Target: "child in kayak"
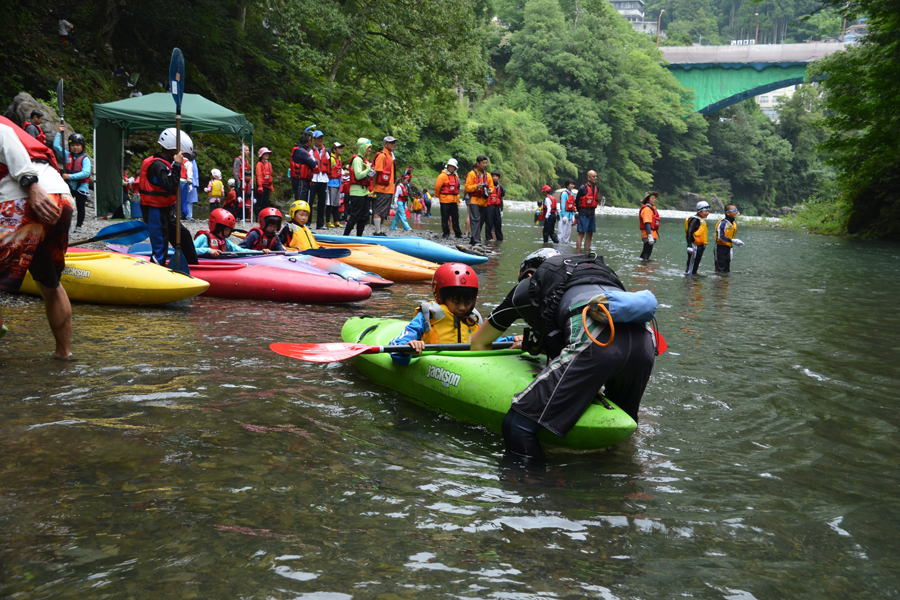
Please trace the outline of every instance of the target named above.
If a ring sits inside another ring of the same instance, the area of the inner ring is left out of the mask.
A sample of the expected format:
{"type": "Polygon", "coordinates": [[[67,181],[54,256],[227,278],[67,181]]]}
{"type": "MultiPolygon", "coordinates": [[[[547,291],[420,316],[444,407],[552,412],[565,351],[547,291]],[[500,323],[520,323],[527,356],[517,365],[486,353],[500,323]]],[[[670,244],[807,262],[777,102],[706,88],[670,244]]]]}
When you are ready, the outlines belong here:
{"type": "Polygon", "coordinates": [[[273,207],[269,207],[260,211],[258,215],[258,225],[254,226],[248,233],[244,240],[241,243],[239,247],[250,250],[258,250],[267,254],[273,251],[284,251],[284,247],[278,235],[282,223],[283,217],[282,213],[277,209],[273,207]]]}
{"type": "MultiPolygon", "coordinates": [[[[432,282],[435,302],[422,302],[415,312],[413,319],[399,336],[390,341],[390,345],[398,345],[407,344],[413,348],[416,355],[420,355],[426,344],[449,343],[468,343],[482,323],[483,319],[475,307],[478,290],[478,278],[472,268],[460,263],[445,263],[435,271],[432,282]]],[[[391,358],[396,365],[405,366],[411,362],[411,355],[407,353],[392,353],[391,358]]],[[[522,336],[508,336],[498,341],[514,341],[519,348],[522,336]]]]}
{"type": "Polygon", "coordinates": [[[198,257],[218,258],[223,252],[242,252],[242,248],[227,239],[233,231],[236,221],[234,215],[223,208],[216,208],[210,215],[208,222],[209,230],[201,230],[194,236],[194,244],[198,257]]]}
{"type": "Polygon", "coordinates": [[[310,216],[311,211],[308,203],[304,200],[296,200],[291,205],[289,209],[289,214],[290,220],[282,229],[279,235],[282,244],[287,248],[302,250],[315,249],[319,247],[313,235],[306,225],[310,216]]]}

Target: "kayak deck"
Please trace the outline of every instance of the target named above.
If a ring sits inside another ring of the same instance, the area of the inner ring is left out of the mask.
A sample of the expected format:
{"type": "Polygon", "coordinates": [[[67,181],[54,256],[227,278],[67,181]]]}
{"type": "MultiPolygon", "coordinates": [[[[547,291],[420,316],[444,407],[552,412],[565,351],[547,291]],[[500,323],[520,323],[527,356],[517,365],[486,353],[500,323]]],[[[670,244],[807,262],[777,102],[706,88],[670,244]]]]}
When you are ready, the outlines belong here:
{"type": "MultiPolygon", "coordinates": [[[[497,350],[482,352],[426,352],[420,357],[414,357],[410,365],[405,367],[395,365],[388,354],[364,354],[354,358],[354,364],[374,382],[402,393],[418,404],[447,413],[458,419],[484,426],[496,432],[500,431],[503,419],[510,407],[513,395],[522,391],[542,368],[540,360],[518,350],[497,350]]],[[[607,400],[611,409],[605,407],[598,398],[581,417],[573,429],[563,438],[544,430],[539,437],[544,444],[579,449],[597,449],[612,446],[625,440],[633,434],[637,425],[625,412],[607,400]]],[[[342,341],[385,346],[402,331],[407,322],[367,317],[355,317],[348,320],[342,328],[342,341]]]]}

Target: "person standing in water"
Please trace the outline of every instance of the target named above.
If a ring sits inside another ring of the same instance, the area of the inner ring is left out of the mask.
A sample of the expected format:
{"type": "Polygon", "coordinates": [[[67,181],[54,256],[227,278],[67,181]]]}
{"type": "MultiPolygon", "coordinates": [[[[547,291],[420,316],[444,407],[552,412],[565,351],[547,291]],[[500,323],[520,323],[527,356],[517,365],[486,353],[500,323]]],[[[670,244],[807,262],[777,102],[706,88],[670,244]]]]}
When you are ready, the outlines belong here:
{"type": "Polygon", "coordinates": [[[658,238],[658,231],[660,223],[660,217],[656,207],[658,192],[652,191],[646,193],[642,200],[642,206],[639,212],[639,221],[643,245],[643,249],[640,256],[641,260],[645,262],[649,261],[654,245],[658,238]]]}
{"type": "Polygon", "coordinates": [[[687,261],[686,274],[697,274],[702,257],[708,242],[708,228],[705,220],[708,216],[710,207],[709,203],[705,201],[699,201],[696,206],[697,214],[691,216],[685,220],[685,230],[688,256],[687,261]]]}
{"type": "Polygon", "coordinates": [[[715,262],[717,273],[729,273],[731,260],[733,256],[733,246],[743,247],[745,243],[735,237],[737,232],[736,219],[739,213],[737,207],[731,203],[725,206],[725,217],[718,222],[715,228],[716,251],[715,262]]]}

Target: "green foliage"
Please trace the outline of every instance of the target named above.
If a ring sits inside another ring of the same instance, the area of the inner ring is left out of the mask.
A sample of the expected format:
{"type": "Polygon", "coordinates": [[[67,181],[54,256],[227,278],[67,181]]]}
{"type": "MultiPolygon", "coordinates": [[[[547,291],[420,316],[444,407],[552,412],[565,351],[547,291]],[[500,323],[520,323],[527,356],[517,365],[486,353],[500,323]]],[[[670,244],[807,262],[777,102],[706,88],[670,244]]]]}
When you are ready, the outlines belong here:
{"type": "Polygon", "coordinates": [[[837,199],[832,196],[813,196],[803,203],[798,212],[783,219],[784,224],[790,227],[806,230],[810,233],[825,235],[844,235],[848,232],[846,227],[852,208],[850,204],[841,199],[837,199]]]}

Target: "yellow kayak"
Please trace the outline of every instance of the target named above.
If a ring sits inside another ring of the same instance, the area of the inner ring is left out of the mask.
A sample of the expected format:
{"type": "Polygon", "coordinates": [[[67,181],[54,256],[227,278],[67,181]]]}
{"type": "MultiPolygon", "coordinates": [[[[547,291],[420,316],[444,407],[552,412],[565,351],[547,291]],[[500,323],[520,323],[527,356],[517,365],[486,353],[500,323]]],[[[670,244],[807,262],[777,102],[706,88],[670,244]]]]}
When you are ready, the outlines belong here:
{"type": "MultiPolygon", "coordinates": [[[[209,287],[209,283],[131,256],[98,252],[71,251],[66,253],[66,266],[61,277],[61,282],[71,300],[90,303],[125,305],[153,305],[179,301],[201,294],[209,287]]],[[[29,272],[23,281],[20,292],[39,296],[38,287],[29,272]]]]}
{"type": "Polygon", "coordinates": [[[339,260],[364,271],[370,272],[396,282],[421,281],[431,281],[435,270],[440,266],[436,263],[412,257],[392,250],[379,245],[369,244],[355,244],[329,243],[317,242],[320,248],[344,248],[350,250],[350,256],[341,258],[339,260]]]}

